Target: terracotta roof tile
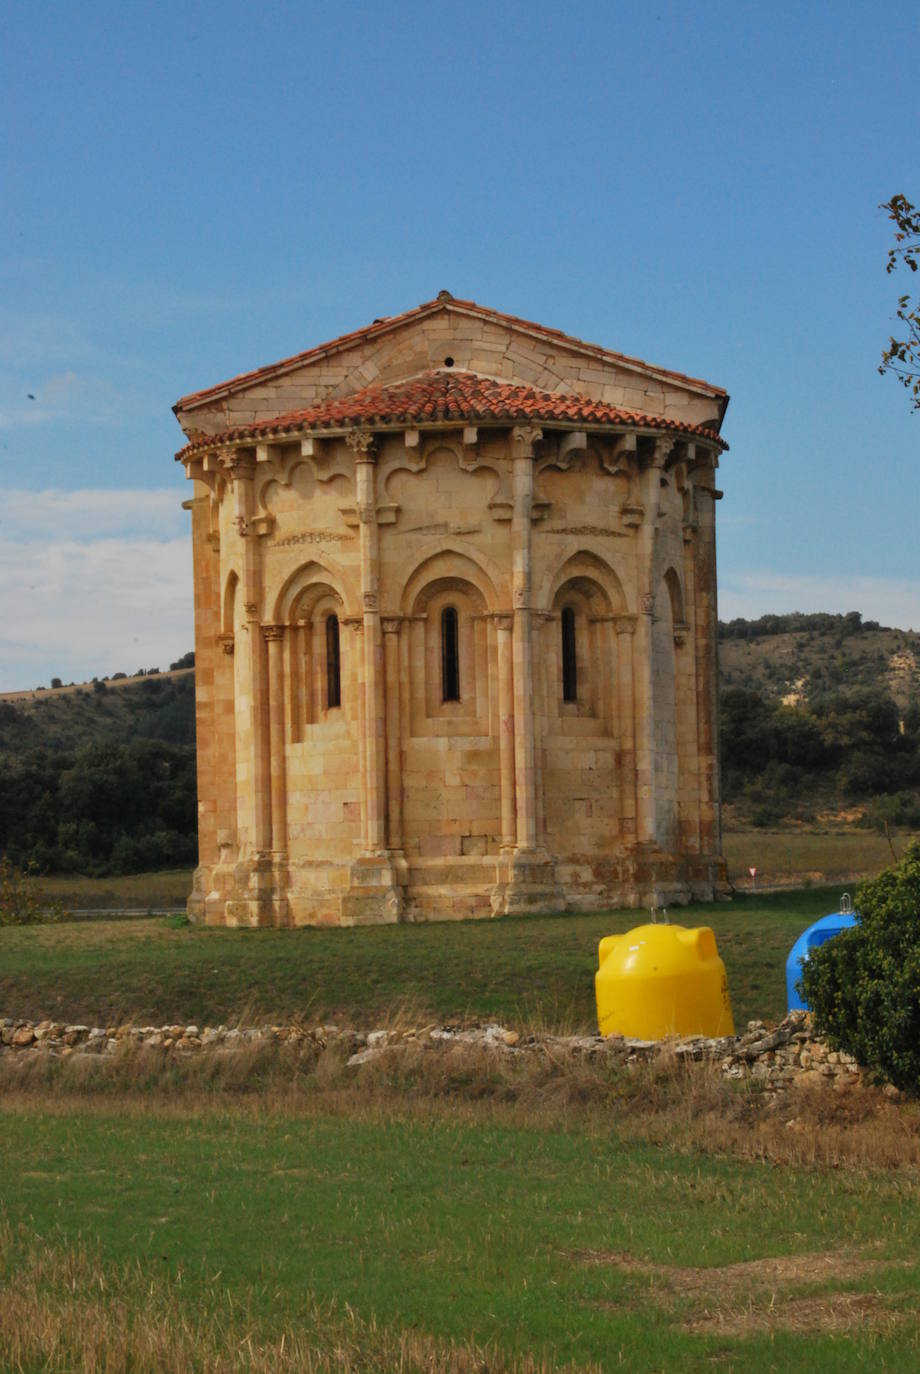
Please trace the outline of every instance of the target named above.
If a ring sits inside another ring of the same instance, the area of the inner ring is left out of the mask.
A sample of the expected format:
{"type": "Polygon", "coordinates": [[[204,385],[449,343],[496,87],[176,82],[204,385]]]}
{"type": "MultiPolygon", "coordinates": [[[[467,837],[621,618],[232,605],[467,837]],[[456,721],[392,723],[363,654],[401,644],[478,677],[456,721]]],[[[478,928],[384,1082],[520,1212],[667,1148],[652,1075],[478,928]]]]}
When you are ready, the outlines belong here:
{"type": "Polygon", "coordinates": [[[307,409],[295,411],[268,420],[197,438],[176,455],[180,459],[199,451],[239,441],[254,441],[307,430],[413,426],[439,422],[488,423],[514,423],[526,420],[590,427],[599,426],[629,427],[674,432],[701,437],[723,449],[728,447],[714,430],[661,416],[625,409],[579,395],[542,391],[531,387],[509,384],[463,371],[436,370],[406,381],[387,385],[373,385],[345,397],[329,399],[307,409]]]}
{"type": "Polygon", "coordinates": [[[439,311],[471,314],[488,321],[501,323],[547,339],[560,342],[592,356],[675,380],[727,401],[725,390],[703,380],[583,341],[562,331],[442,293],[438,298],[396,315],[376,320],[369,325],[282,360],[241,374],[226,381],[182,397],[173,407],[174,411],[193,408],[221,395],[241,389],[255,382],[290,371],[317,360],[326,354],[337,352],[439,311]]]}

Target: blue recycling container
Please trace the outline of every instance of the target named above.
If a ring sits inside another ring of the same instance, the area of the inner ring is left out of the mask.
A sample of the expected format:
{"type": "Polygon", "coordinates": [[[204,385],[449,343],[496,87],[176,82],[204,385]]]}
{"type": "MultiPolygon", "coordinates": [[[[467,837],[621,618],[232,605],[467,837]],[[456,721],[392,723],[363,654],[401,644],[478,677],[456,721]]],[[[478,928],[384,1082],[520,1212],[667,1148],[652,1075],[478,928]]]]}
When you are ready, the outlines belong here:
{"type": "Polygon", "coordinates": [[[786,961],[787,1010],[810,1009],[796,988],[796,983],[800,980],[803,965],[813,950],[844,930],[855,925],[859,915],[850,909],[848,900],[844,900],[841,911],[821,918],[804,931],[795,942],[786,961]]]}

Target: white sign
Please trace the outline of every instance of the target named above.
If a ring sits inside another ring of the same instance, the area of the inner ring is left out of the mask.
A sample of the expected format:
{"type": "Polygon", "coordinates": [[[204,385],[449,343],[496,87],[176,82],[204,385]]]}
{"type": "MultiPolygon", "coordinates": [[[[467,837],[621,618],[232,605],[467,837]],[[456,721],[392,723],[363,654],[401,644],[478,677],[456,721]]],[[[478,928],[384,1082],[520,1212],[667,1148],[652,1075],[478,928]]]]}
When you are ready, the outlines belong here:
{"type": "Polygon", "coordinates": [[[752,878],[756,877],[757,869],[756,867],[749,867],[749,873],[752,878]]]}

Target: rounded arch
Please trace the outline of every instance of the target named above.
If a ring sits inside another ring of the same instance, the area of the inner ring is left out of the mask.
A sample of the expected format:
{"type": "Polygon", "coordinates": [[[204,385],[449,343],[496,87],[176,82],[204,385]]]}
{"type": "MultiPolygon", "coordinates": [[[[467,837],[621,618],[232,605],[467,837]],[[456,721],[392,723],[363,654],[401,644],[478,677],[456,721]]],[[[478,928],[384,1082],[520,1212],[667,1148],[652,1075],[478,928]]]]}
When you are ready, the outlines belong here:
{"type": "Polygon", "coordinates": [[[223,634],[233,634],[235,627],[236,605],[240,579],[235,569],[230,569],[225,580],[221,611],[221,629],[223,634]]]}
{"type": "MultiPolygon", "coordinates": [[[[438,590],[449,590],[452,584],[459,589],[461,584],[473,590],[481,604],[481,611],[496,611],[500,605],[495,578],[484,565],[489,561],[476,551],[474,555],[456,546],[445,548],[441,545],[429,544],[423,551],[400,569],[393,583],[399,598],[398,604],[401,614],[418,614],[438,590]]],[[[499,586],[505,581],[493,563],[491,573],[497,575],[499,586]]]]}
{"type": "Polygon", "coordinates": [[[672,624],[676,625],[685,623],[684,597],[681,579],[672,564],[664,573],[662,581],[666,594],[667,600],[665,604],[670,608],[672,624]]]}
{"type": "Polygon", "coordinates": [[[340,567],[329,559],[322,563],[312,560],[297,568],[284,582],[275,599],[271,619],[276,623],[289,623],[295,607],[301,616],[307,604],[314,605],[321,597],[331,593],[348,614],[358,614],[358,601],[350,580],[340,567]]]}
{"type": "Polygon", "coordinates": [[[567,588],[573,588],[591,604],[595,614],[621,614],[627,610],[627,600],[621,581],[612,567],[596,553],[580,548],[563,558],[554,570],[548,571],[538,591],[535,604],[538,609],[554,610],[559,608],[561,593],[567,588]]]}

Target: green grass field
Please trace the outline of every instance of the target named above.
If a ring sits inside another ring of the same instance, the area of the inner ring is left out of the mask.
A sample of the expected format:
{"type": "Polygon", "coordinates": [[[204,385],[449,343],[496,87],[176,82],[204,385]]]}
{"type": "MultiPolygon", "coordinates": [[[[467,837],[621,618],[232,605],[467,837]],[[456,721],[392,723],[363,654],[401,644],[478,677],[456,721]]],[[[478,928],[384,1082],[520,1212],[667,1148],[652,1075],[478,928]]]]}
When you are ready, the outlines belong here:
{"type": "MultiPolygon", "coordinates": [[[[330,1326],[350,1311],[362,1325],[365,1350],[353,1369],[386,1369],[374,1356],[386,1331],[423,1333],[441,1344],[474,1342],[498,1352],[488,1363],[456,1366],[468,1370],[506,1368],[499,1355],[543,1354],[551,1365],[653,1371],[900,1370],[916,1368],[920,1225],[916,1179],[902,1174],[788,1170],[631,1142],[595,1121],[528,1125],[495,1111],[301,1113],[187,1112],[147,1106],[81,1110],[19,1103],[0,1112],[4,1211],[9,1224],[0,1282],[32,1294],[31,1319],[0,1321],[0,1360],[5,1368],[75,1369],[87,1363],[10,1365],[12,1342],[49,1326],[40,1313],[63,1302],[59,1271],[31,1277],[28,1237],[40,1236],[59,1253],[86,1241],[97,1250],[101,1276],[89,1301],[102,1332],[125,1296],[124,1266],[129,1265],[128,1306],[140,1315],[148,1303],[163,1304],[158,1321],[179,1333],[222,1313],[227,1344],[258,1350],[286,1333],[291,1346],[306,1331],[323,1344],[330,1326]]],[[[157,1370],[206,1368],[162,1361],[157,1370]]],[[[208,1369],[251,1368],[245,1362],[207,1365],[208,1369]]]]}
{"type": "MultiPolygon", "coordinates": [[[[301,1018],[344,1019],[364,1026],[401,1008],[418,1017],[488,1017],[558,1029],[593,1029],[595,1022],[593,982],[598,942],[607,933],[625,931],[648,918],[643,911],[516,918],[489,921],[344,929],[248,930],[171,926],[164,918],[0,929],[0,1006],[4,1015],[88,1022],[94,1024],[191,1022],[210,1024],[301,1018]]],[[[838,908],[839,890],[810,889],[801,892],[737,896],[732,903],[699,904],[670,911],[670,918],[683,925],[712,924],[727,968],[736,1023],[756,1017],[779,1019],[785,1012],[784,962],[794,939],[813,919],[838,908]]]]}

